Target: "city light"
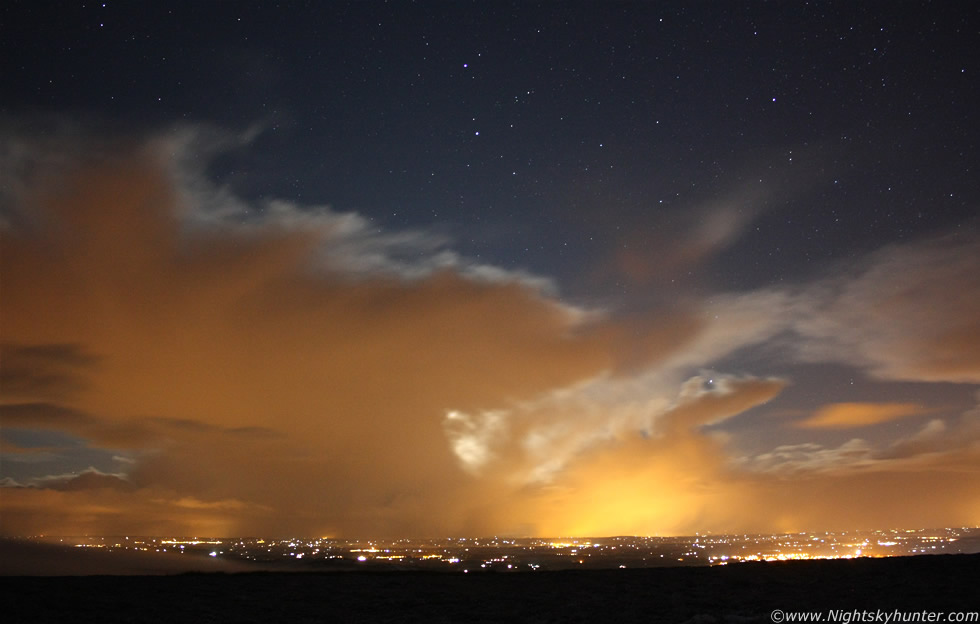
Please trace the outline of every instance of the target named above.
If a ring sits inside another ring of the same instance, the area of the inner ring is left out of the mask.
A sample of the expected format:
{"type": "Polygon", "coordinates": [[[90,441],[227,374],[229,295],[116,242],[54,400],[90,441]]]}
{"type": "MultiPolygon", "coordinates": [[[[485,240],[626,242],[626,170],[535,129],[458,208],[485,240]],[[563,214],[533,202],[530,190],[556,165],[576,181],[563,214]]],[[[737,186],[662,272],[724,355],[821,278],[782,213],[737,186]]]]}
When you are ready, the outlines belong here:
{"type": "Polygon", "coordinates": [[[77,548],[96,548],[113,552],[138,551],[187,557],[202,556],[260,564],[288,561],[297,566],[340,570],[363,565],[381,569],[520,571],[554,570],[571,568],[614,569],[674,566],[719,566],[750,562],[781,562],[826,559],[876,558],[925,554],[951,554],[977,552],[980,541],[980,527],[936,529],[789,533],[769,535],[701,535],[672,537],[645,536],[594,538],[463,538],[368,540],[334,538],[288,539],[174,537],[148,538],[93,537],[81,538],[38,537],[33,540],[73,545],[77,548]]]}

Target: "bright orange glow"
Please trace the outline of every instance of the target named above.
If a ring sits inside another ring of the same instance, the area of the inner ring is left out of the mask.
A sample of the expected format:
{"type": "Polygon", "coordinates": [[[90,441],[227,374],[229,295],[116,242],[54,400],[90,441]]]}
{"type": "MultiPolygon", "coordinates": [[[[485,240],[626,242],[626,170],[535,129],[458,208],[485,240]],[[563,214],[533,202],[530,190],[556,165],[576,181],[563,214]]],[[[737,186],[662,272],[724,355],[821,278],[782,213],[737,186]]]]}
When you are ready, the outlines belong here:
{"type": "Polygon", "coordinates": [[[823,407],[818,410],[809,418],[798,423],[798,427],[809,428],[820,428],[835,429],[868,426],[924,413],[926,411],[921,405],[906,403],[835,403],[823,407]]]}

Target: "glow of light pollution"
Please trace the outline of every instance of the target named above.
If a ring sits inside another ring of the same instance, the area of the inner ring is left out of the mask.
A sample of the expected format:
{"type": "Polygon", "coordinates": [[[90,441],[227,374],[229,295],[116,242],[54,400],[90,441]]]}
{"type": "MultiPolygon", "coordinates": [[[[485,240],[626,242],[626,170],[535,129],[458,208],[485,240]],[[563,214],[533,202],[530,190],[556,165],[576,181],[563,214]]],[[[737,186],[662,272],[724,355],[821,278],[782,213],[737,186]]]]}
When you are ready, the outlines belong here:
{"type": "Polygon", "coordinates": [[[0,56],[6,59],[0,97],[0,530],[5,535],[598,536],[870,529],[980,525],[980,272],[977,12],[966,6],[827,4],[805,10],[792,4],[656,3],[335,3],[314,7],[234,3],[129,5],[106,2],[69,7],[13,3],[0,10],[0,56]]]}

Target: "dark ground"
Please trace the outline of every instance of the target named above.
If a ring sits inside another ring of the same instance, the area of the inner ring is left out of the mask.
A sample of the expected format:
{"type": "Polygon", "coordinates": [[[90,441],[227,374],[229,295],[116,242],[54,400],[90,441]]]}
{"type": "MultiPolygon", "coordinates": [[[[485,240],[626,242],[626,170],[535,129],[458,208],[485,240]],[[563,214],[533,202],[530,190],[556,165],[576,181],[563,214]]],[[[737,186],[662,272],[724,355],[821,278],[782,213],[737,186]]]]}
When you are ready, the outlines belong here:
{"type": "Polygon", "coordinates": [[[57,623],[160,622],[393,622],[397,621],[468,622],[770,622],[772,610],[825,612],[829,609],[887,611],[980,611],[980,555],[938,555],[900,558],[733,564],[725,567],[502,573],[351,572],[347,573],[197,573],[155,576],[8,576],[1,579],[4,622],[57,623]]]}

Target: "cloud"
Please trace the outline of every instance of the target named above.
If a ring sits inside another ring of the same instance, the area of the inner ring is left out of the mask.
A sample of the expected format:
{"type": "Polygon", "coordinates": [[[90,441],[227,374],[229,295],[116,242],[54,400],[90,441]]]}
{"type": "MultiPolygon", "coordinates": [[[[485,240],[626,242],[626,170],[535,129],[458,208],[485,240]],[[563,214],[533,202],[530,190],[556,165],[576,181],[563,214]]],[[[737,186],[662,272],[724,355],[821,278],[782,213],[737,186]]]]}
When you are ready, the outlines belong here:
{"type": "MultiPolygon", "coordinates": [[[[220,207],[226,192],[180,183],[195,177],[172,159],[168,137],[126,144],[119,151],[74,147],[77,163],[57,163],[56,184],[18,187],[17,219],[9,219],[0,253],[4,274],[4,339],[11,343],[11,377],[34,374],[24,400],[3,404],[5,425],[74,433],[137,460],[126,472],[133,504],[112,497],[117,513],[138,514],[154,507],[140,502],[149,490],[206,503],[232,499],[265,508],[287,509],[291,519],[269,530],[411,532],[445,529],[457,523],[452,494],[467,486],[442,430],[441,415],[452,405],[468,411],[521,400],[617,367],[601,318],[550,296],[543,281],[461,260],[439,260],[422,235],[371,232],[361,217],[281,205],[250,221],[244,217],[241,199],[220,207]],[[51,393],[54,383],[36,381],[54,369],[85,378],[68,392],[51,393]],[[180,204],[203,196],[213,218],[203,219],[201,206],[180,204]]],[[[45,166],[43,151],[25,151],[39,168],[45,166]]],[[[274,523],[259,511],[240,522],[274,523]]],[[[35,511],[55,523],[58,511],[35,511]]],[[[71,508],[63,508],[63,522],[70,523],[71,508]]]]}
{"type": "MultiPolygon", "coordinates": [[[[11,478],[2,500],[5,532],[320,535],[410,535],[503,533],[594,533],[784,528],[828,516],[818,505],[870,488],[883,477],[855,477],[840,466],[898,466],[925,483],[914,462],[941,455],[927,470],[961,469],[975,448],[954,444],[952,432],[969,430],[943,421],[888,449],[864,443],[789,445],[733,465],[728,441],[741,415],[779,396],[790,380],[780,375],[735,374],[711,367],[750,346],[770,347],[792,335],[803,342],[782,349],[788,360],[843,362],[891,378],[970,379],[971,348],[940,347],[971,327],[972,300],[966,294],[945,308],[915,297],[964,273],[970,261],[948,257],[917,268],[916,261],[943,251],[924,242],[874,254],[854,274],[795,287],[694,297],[645,313],[587,309],[561,299],[551,279],[483,264],[452,251],[450,239],[425,230],[386,231],[356,213],[274,200],[248,201],[208,180],[208,156],[247,145],[252,135],[181,126],[152,137],[111,140],[81,136],[77,130],[33,145],[21,132],[5,144],[4,230],[0,256],[4,277],[2,375],[13,382],[0,407],[4,425],[49,434],[68,432],[105,451],[103,470],[41,481],[53,487],[13,487],[11,478]],[[788,475],[826,475],[810,502],[786,484],[788,475]],[[888,285],[911,287],[910,295],[886,306],[888,285]],[[887,329],[920,317],[930,321],[917,333],[887,329]],[[874,323],[857,313],[857,304],[877,306],[874,323]],[[890,275],[885,265],[911,272],[909,283],[890,275]],[[876,351],[861,343],[860,331],[868,331],[876,351]],[[773,514],[775,500],[795,511],[773,514]]],[[[698,237],[708,249],[724,248],[747,224],[723,206],[707,211],[698,237]]],[[[855,424],[872,417],[839,408],[828,419],[855,424]]],[[[976,487],[975,476],[949,491],[959,496],[976,487]]],[[[850,520],[868,520],[879,508],[855,511],[850,520]]],[[[936,515],[956,506],[935,495],[936,515]]],[[[898,415],[886,405],[873,416],[898,415]]]]}
{"type": "Polygon", "coordinates": [[[123,491],[128,491],[134,488],[121,473],[112,474],[102,472],[93,467],[89,468],[78,473],[45,476],[32,479],[27,484],[31,487],[64,491],[79,491],[99,489],[111,489],[123,491]]]}
{"type": "MultiPolygon", "coordinates": [[[[944,445],[942,455],[931,454],[900,461],[886,457],[891,446],[854,438],[829,446],[812,443],[783,445],[745,461],[733,461],[727,437],[706,423],[718,423],[777,396],[783,381],[747,378],[724,378],[722,391],[707,384],[708,378],[698,377],[684,382],[670,407],[662,410],[650,430],[625,430],[582,448],[545,482],[524,486],[514,504],[483,510],[501,527],[516,517],[533,518],[537,534],[570,535],[648,534],[653,526],[663,534],[680,534],[693,529],[723,532],[756,531],[843,530],[897,525],[922,526],[969,520],[974,509],[968,498],[980,491],[980,477],[975,468],[980,448],[968,443],[955,447],[944,445]],[[909,488],[931,504],[929,509],[908,505],[909,488]]],[[[513,465],[518,456],[503,456],[501,464],[513,465]]]]}
{"type": "Polygon", "coordinates": [[[912,459],[926,456],[936,458],[943,456],[955,456],[960,453],[980,450],[980,393],[978,393],[978,405],[963,413],[959,419],[948,421],[941,419],[932,419],[927,422],[916,432],[891,444],[888,448],[881,451],[878,455],[883,459],[912,459]]]}
{"type": "Polygon", "coordinates": [[[94,416],[88,412],[59,404],[42,402],[0,404],[0,417],[6,427],[16,428],[65,432],[91,440],[100,445],[139,446],[148,444],[156,435],[147,424],[136,419],[110,420],[94,416]]]}
{"type": "Polygon", "coordinates": [[[799,473],[816,473],[870,466],[872,462],[872,449],[865,440],[854,438],[835,448],[827,448],[819,444],[811,443],[778,446],[771,451],[757,455],[751,459],[750,469],[761,472],[776,473],[782,476],[787,476],[799,473]]]}
{"type": "Polygon", "coordinates": [[[681,213],[655,212],[656,220],[633,224],[601,272],[625,278],[634,284],[643,285],[671,282],[679,276],[687,274],[736,242],[750,224],[762,213],[767,193],[755,186],[747,186],[730,192],[721,199],[693,206],[681,213]]]}
{"type": "Polygon", "coordinates": [[[86,352],[79,344],[53,344],[21,345],[0,343],[0,385],[3,389],[3,397],[5,401],[28,398],[55,399],[66,397],[84,388],[91,368],[97,364],[98,358],[86,352]]]}
{"type": "MultiPolygon", "coordinates": [[[[686,413],[679,400],[667,401],[669,382],[688,366],[704,366],[733,356],[746,347],[760,347],[768,353],[769,365],[820,362],[840,363],[888,380],[977,382],[971,370],[979,351],[973,343],[980,304],[977,263],[980,237],[968,227],[958,234],[892,246],[860,259],[841,276],[786,287],[718,295],[698,304],[699,329],[637,380],[645,380],[649,405],[621,393],[607,404],[583,412],[594,414],[593,431],[583,436],[574,410],[564,408],[554,430],[532,431],[530,447],[543,450],[535,474],[545,484],[532,514],[557,533],[588,534],[606,526],[615,532],[643,532],[644,527],[657,526],[667,532],[712,527],[729,532],[741,526],[761,530],[892,525],[899,516],[910,525],[970,519],[974,511],[957,497],[980,493],[978,420],[969,413],[957,424],[936,417],[910,435],[888,442],[849,437],[829,444],[826,437],[840,431],[924,415],[938,410],[919,403],[830,403],[800,424],[800,429],[824,432],[823,442],[793,442],[741,460],[727,442],[726,427],[710,429],[671,427],[671,417],[686,413]],[[928,515],[903,508],[903,482],[916,491],[927,489],[934,508],[928,515]],[[650,429],[622,427],[628,413],[657,414],[650,429]],[[838,501],[851,501],[849,510],[841,510],[838,501]]],[[[721,394],[707,394],[713,401],[693,402],[690,408],[694,425],[711,422],[721,394]]],[[[683,385],[693,393],[704,392],[705,374],[683,385]]],[[[513,467],[516,458],[496,450],[488,456],[513,467]]],[[[746,401],[731,410],[736,415],[764,402],[746,401]]],[[[498,427],[489,444],[501,438],[498,427]]],[[[506,431],[516,436],[512,423],[506,431]]]]}
{"type": "Polygon", "coordinates": [[[794,329],[803,339],[799,344],[799,356],[806,361],[843,363],[861,367],[881,379],[971,383],[980,383],[980,239],[974,221],[955,233],[909,244],[891,246],[872,254],[846,275],[811,285],[801,297],[809,311],[794,323],[794,329]]]}
{"type": "MultiPolygon", "coordinates": [[[[735,464],[741,469],[775,475],[781,478],[820,474],[841,476],[857,472],[932,473],[939,472],[967,474],[966,481],[973,482],[977,476],[976,460],[980,454],[980,408],[974,407],[950,422],[939,418],[930,419],[914,432],[885,443],[874,443],[858,438],[852,438],[835,447],[812,443],[781,445],[765,453],[736,459],[735,464]]],[[[820,410],[809,420],[820,419],[811,428],[847,429],[922,414],[920,406],[908,404],[836,404],[820,410]]]]}
{"type": "Polygon", "coordinates": [[[922,405],[906,403],[851,403],[828,404],[819,409],[811,416],[796,423],[797,427],[810,428],[844,429],[868,426],[921,414],[925,411],[922,405]]]}
{"type": "Polygon", "coordinates": [[[173,504],[181,498],[174,493],[163,490],[135,490],[123,488],[107,488],[62,490],[24,487],[3,489],[4,532],[9,535],[69,535],[73,533],[93,535],[137,535],[142,533],[154,535],[235,535],[242,523],[235,518],[258,516],[269,512],[246,505],[239,509],[218,508],[198,509],[173,504]]]}
{"type": "Polygon", "coordinates": [[[451,412],[446,419],[456,435],[453,439],[459,462],[471,471],[481,487],[511,488],[509,503],[481,511],[495,526],[547,535],[643,534],[653,525],[664,531],[681,530],[695,518],[708,516],[720,497],[727,500],[741,487],[725,473],[723,440],[702,430],[770,400],[785,386],[782,380],[718,375],[710,379],[696,375],[673,388],[673,393],[649,389],[655,379],[603,378],[518,406],[511,410],[470,415],[451,412]],[[514,517],[526,520],[523,527],[514,527],[514,517]]]}
{"type": "Polygon", "coordinates": [[[479,262],[460,254],[452,249],[452,239],[444,234],[418,229],[394,231],[384,230],[369,218],[356,212],[340,212],[327,205],[307,206],[280,199],[271,199],[249,202],[239,197],[228,186],[216,186],[206,175],[202,160],[249,144],[261,132],[257,126],[236,135],[213,127],[183,125],[155,139],[160,149],[168,155],[167,166],[177,183],[176,191],[184,229],[191,231],[217,233],[221,237],[234,230],[243,236],[267,236],[274,230],[294,239],[314,237],[308,260],[319,268],[348,279],[395,278],[405,280],[422,280],[441,273],[451,272],[477,282],[494,283],[517,283],[550,295],[556,294],[557,288],[553,280],[524,270],[509,270],[479,262]]]}
{"type": "Polygon", "coordinates": [[[10,404],[0,405],[0,413],[6,426],[13,427],[51,428],[76,432],[83,431],[95,422],[89,415],[74,409],[50,403],[14,403],[10,404]]]}

